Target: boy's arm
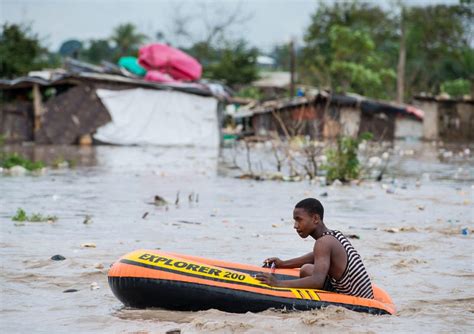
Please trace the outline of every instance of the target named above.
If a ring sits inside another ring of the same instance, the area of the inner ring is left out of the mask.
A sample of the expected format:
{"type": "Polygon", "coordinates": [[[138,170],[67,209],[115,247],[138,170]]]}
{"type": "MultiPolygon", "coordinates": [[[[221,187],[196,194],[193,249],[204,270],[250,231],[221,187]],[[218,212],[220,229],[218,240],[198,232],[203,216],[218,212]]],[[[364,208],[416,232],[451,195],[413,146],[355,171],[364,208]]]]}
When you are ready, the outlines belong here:
{"type": "Polygon", "coordinates": [[[256,278],[262,282],[271,286],[298,288],[305,288],[320,289],[324,287],[324,284],[330,268],[331,252],[331,247],[330,238],[321,238],[314,247],[314,270],[312,275],[303,278],[292,280],[277,280],[274,275],[272,275],[265,273],[257,274],[256,278]]]}
{"type": "Polygon", "coordinates": [[[303,266],[305,264],[312,264],[314,261],[314,255],[313,251],[299,257],[283,261],[283,266],[280,268],[299,268],[303,266]]]}
{"type": "Polygon", "coordinates": [[[267,258],[264,262],[266,265],[271,266],[272,263],[274,263],[276,268],[299,268],[305,264],[310,263],[308,264],[312,264],[314,261],[313,251],[302,256],[295,258],[287,260],[282,260],[276,257],[267,258]]]}

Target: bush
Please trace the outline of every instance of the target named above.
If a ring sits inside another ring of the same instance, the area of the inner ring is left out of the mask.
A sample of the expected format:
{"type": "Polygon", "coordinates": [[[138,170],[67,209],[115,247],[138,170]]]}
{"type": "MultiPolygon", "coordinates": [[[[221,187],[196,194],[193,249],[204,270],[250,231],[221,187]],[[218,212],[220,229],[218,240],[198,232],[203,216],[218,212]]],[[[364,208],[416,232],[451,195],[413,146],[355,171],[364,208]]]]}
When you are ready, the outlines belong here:
{"type": "Polygon", "coordinates": [[[7,169],[16,166],[21,166],[30,171],[32,171],[40,169],[45,167],[44,163],[40,161],[38,161],[34,162],[25,158],[15,153],[12,154],[0,154],[0,166],[7,169]]]}
{"type": "Polygon", "coordinates": [[[457,79],[455,80],[449,81],[445,81],[445,82],[441,84],[441,91],[448,94],[453,97],[461,97],[464,95],[469,95],[471,91],[471,83],[469,80],[463,79],[457,79]]]}
{"type": "Polygon", "coordinates": [[[374,136],[370,133],[364,133],[359,138],[345,137],[347,136],[338,137],[337,141],[336,148],[329,149],[326,153],[327,159],[327,164],[323,167],[327,172],[326,177],[327,183],[331,183],[336,179],[342,182],[348,182],[359,177],[360,173],[360,164],[358,158],[358,148],[360,143],[364,140],[371,140],[374,136]]]}
{"type": "Polygon", "coordinates": [[[53,222],[57,221],[57,217],[55,216],[43,216],[42,214],[36,213],[29,216],[26,213],[22,208],[18,208],[17,211],[16,215],[11,218],[13,221],[22,222],[28,221],[29,222],[46,222],[50,221],[53,222]]]}

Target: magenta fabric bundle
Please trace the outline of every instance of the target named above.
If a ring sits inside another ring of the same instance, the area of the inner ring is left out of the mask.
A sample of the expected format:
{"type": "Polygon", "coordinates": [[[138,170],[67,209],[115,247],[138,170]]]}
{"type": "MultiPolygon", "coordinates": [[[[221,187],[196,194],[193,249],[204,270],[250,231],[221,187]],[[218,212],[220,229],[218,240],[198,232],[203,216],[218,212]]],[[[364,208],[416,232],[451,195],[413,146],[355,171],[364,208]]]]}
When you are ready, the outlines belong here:
{"type": "Polygon", "coordinates": [[[149,71],[145,77],[146,80],[161,82],[170,82],[166,76],[167,74],[177,81],[190,81],[197,80],[201,77],[202,71],[202,67],[198,61],[184,52],[164,44],[155,43],[144,46],[139,51],[139,64],[149,71]],[[159,75],[157,72],[161,72],[164,76],[159,75]],[[154,72],[149,75],[150,71],[154,72]]]}
{"type": "Polygon", "coordinates": [[[169,82],[175,82],[178,80],[173,79],[171,76],[166,73],[156,70],[148,70],[144,78],[145,80],[150,81],[166,83],[169,82]]]}

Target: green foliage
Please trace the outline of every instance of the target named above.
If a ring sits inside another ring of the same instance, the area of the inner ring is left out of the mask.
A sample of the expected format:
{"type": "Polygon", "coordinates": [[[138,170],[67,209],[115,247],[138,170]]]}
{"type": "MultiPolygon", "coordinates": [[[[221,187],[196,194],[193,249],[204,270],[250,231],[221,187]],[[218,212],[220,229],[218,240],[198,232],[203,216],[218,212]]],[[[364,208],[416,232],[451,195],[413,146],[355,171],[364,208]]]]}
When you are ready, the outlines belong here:
{"type": "Polygon", "coordinates": [[[106,39],[100,39],[94,40],[90,40],[88,47],[84,49],[81,53],[81,58],[88,62],[95,64],[99,64],[103,61],[113,61],[114,57],[114,50],[111,46],[109,41],[106,39]]]}
{"type": "Polygon", "coordinates": [[[383,9],[375,3],[350,2],[336,2],[332,4],[321,2],[313,16],[305,36],[305,45],[299,59],[299,77],[302,82],[339,91],[350,91],[376,98],[395,98],[395,82],[401,36],[400,25],[404,26],[406,46],[405,84],[406,97],[421,92],[437,94],[440,86],[443,82],[459,79],[471,80],[474,72],[474,52],[472,46],[474,8],[471,1],[453,5],[408,6],[399,11],[397,8],[383,9]]]}
{"type": "Polygon", "coordinates": [[[137,56],[139,47],[144,43],[148,36],[138,32],[136,27],[133,23],[128,23],[119,25],[115,28],[111,37],[111,41],[115,44],[115,60],[117,60],[123,56],[137,56]]]}
{"type": "Polygon", "coordinates": [[[35,213],[30,216],[27,215],[24,209],[20,208],[18,208],[16,214],[12,217],[12,221],[23,222],[27,221],[30,222],[46,222],[50,221],[53,222],[57,221],[58,218],[55,216],[51,216],[49,215],[45,216],[39,213],[35,213]]]}
{"type": "Polygon", "coordinates": [[[30,71],[40,69],[50,64],[51,59],[47,50],[41,44],[38,36],[32,33],[29,27],[7,23],[2,26],[2,30],[0,36],[0,77],[12,78],[21,75],[25,75],[30,71]]]}
{"type": "Polygon", "coordinates": [[[231,44],[216,50],[212,53],[213,49],[209,47],[208,50],[212,58],[204,68],[204,77],[216,80],[220,80],[230,86],[246,84],[250,83],[258,78],[258,70],[256,66],[256,58],[258,54],[258,50],[254,48],[248,48],[244,41],[238,41],[237,43],[231,44]]]}
{"type": "Polygon", "coordinates": [[[323,167],[327,172],[326,178],[328,183],[332,183],[336,179],[342,182],[346,182],[358,178],[360,173],[360,164],[358,158],[358,148],[360,143],[364,140],[370,140],[374,137],[369,133],[364,133],[359,138],[355,138],[343,136],[337,139],[336,148],[330,149],[326,152],[327,160],[327,164],[323,167]]]}
{"type": "Polygon", "coordinates": [[[380,57],[375,51],[375,43],[369,34],[361,30],[353,30],[337,25],[333,25],[330,29],[329,37],[331,48],[333,51],[333,59],[330,65],[331,78],[333,82],[333,89],[338,92],[355,92],[364,95],[380,98],[390,98],[386,93],[389,89],[394,87],[396,76],[395,71],[383,67],[380,57]]]}
{"type": "Polygon", "coordinates": [[[74,40],[68,40],[62,43],[59,50],[59,54],[63,57],[71,57],[77,59],[83,48],[83,43],[80,41],[76,40],[72,39],[74,40]]]}
{"type": "Polygon", "coordinates": [[[441,86],[441,91],[446,93],[453,97],[461,97],[464,95],[469,95],[471,91],[471,82],[467,80],[463,79],[458,79],[450,81],[445,81],[441,86]]]}
{"type": "Polygon", "coordinates": [[[238,97],[247,98],[258,100],[262,99],[262,94],[257,87],[249,86],[248,86],[239,90],[237,94],[236,94],[238,97]]]}
{"type": "Polygon", "coordinates": [[[28,220],[28,218],[25,211],[21,208],[18,208],[17,211],[16,215],[11,218],[14,221],[23,222],[28,220]]]}
{"type": "Polygon", "coordinates": [[[443,82],[458,79],[471,79],[474,72],[474,52],[472,48],[472,22],[474,18],[473,6],[461,4],[457,5],[434,5],[423,7],[406,7],[404,20],[407,33],[406,41],[407,49],[406,81],[410,92],[427,92],[435,95],[443,82]]]}
{"type": "Polygon", "coordinates": [[[45,167],[44,163],[40,161],[38,161],[34,162],[21,156],[16,153],[12,153],[14,154],[4,154],[0,155],[0,165],[4,168],[10,168],[16,166],[21,166],[30,171],[32,171],[40,169],[45,167]]]}
{"type": "Polygon", "coordinates": [[[299,58],[299,76],[303,82],[321,87],[342,91],[350,91],[375,97],[388,97],[394,89],[393,73],[392,66],[396,61],[396,21],[380,8],[373,4],[354,2],[337,2],[332,6],[321,1],[317,10],[312,16],[311,23],[306,32],[305,39],[306,44],[299,58]]]}
{"type": "Polygon", "coordinates": [[[271,57],[275,59],[275,61],[276,69],[284,71],[289,71],[290,69],[290,48],[288,44],[283,44],[281,45],[276,45],[272,50],[270,54],[271,57]]]}

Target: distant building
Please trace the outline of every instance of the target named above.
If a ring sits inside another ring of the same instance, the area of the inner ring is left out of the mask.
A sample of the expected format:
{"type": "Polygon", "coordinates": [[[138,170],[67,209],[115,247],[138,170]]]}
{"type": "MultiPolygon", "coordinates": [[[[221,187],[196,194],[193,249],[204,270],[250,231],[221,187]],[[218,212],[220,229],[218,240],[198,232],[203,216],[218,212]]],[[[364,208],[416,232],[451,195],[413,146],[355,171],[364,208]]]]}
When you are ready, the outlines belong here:
{"type": "Polygon", "coordinates": [[[422,132],[423,111],[412,106],[398,105],[383,101],[377,101],[356,95],[331,94],[327,92],[320,92],[311,97],[300,97],[279,99],[263,102],[253,106],[240,108],[235,117],[239,118],[239,113],[245,118],[251,118],[252,129],[255,135],[266,136],[274,132],[284,136],[307,135],[314,139],[332,139],[340,135],[351,136],[357,136],[365,132],[371,132],[377,140],[391,140],[402,137],[408,137],[421,138],[422,132]]]}
{"type": "Polygon", "coordinates": [[[33,75],[12,80],[0,80],[0,132],[7,143],[31,141],[41,144],[67,144],[90,143],[94,140],[105,143],[118,144],[187,145],[217,147],[220,143],[220,125],[223,109],[223,100],[214,91],[214,86],[202,83],[183,83],[161,84],[146,81],[141,79],[125,77],[117,74],[97,73],[97,69],[76,62],[75,66],[81,65],[80,71],[68,72],[63,70],[51,72],[47,71],[31,73],[33,75]]]}
{"type": "Polygon", "coordinates": [[[263,71],[260,74],[260,79],[252,83],[252,85],[260,90],[266,99],[274,99],[283,96],[287,94],[290,86],[291,80],[291,76],[290,72],[278,71],[269,72],[263,71]]]}
{"type": "Polygon", "coordinates": [[[425,111],[425,115],[423,125],[423,138],[427,140],[468,141],[474,140],[474,100],[470,97],[463,99],[454,99],[447,96],[432,97],[419,95],[414,97],[414,103],[425,111]]]}
{"type": "Polygon", "coordinates": [[[266,70],[271,70],[275,68],[276,62],[274,58],[268,56],[262,55],[258,56],[257,56],[256,62],[259,69],[266,70]]]}

